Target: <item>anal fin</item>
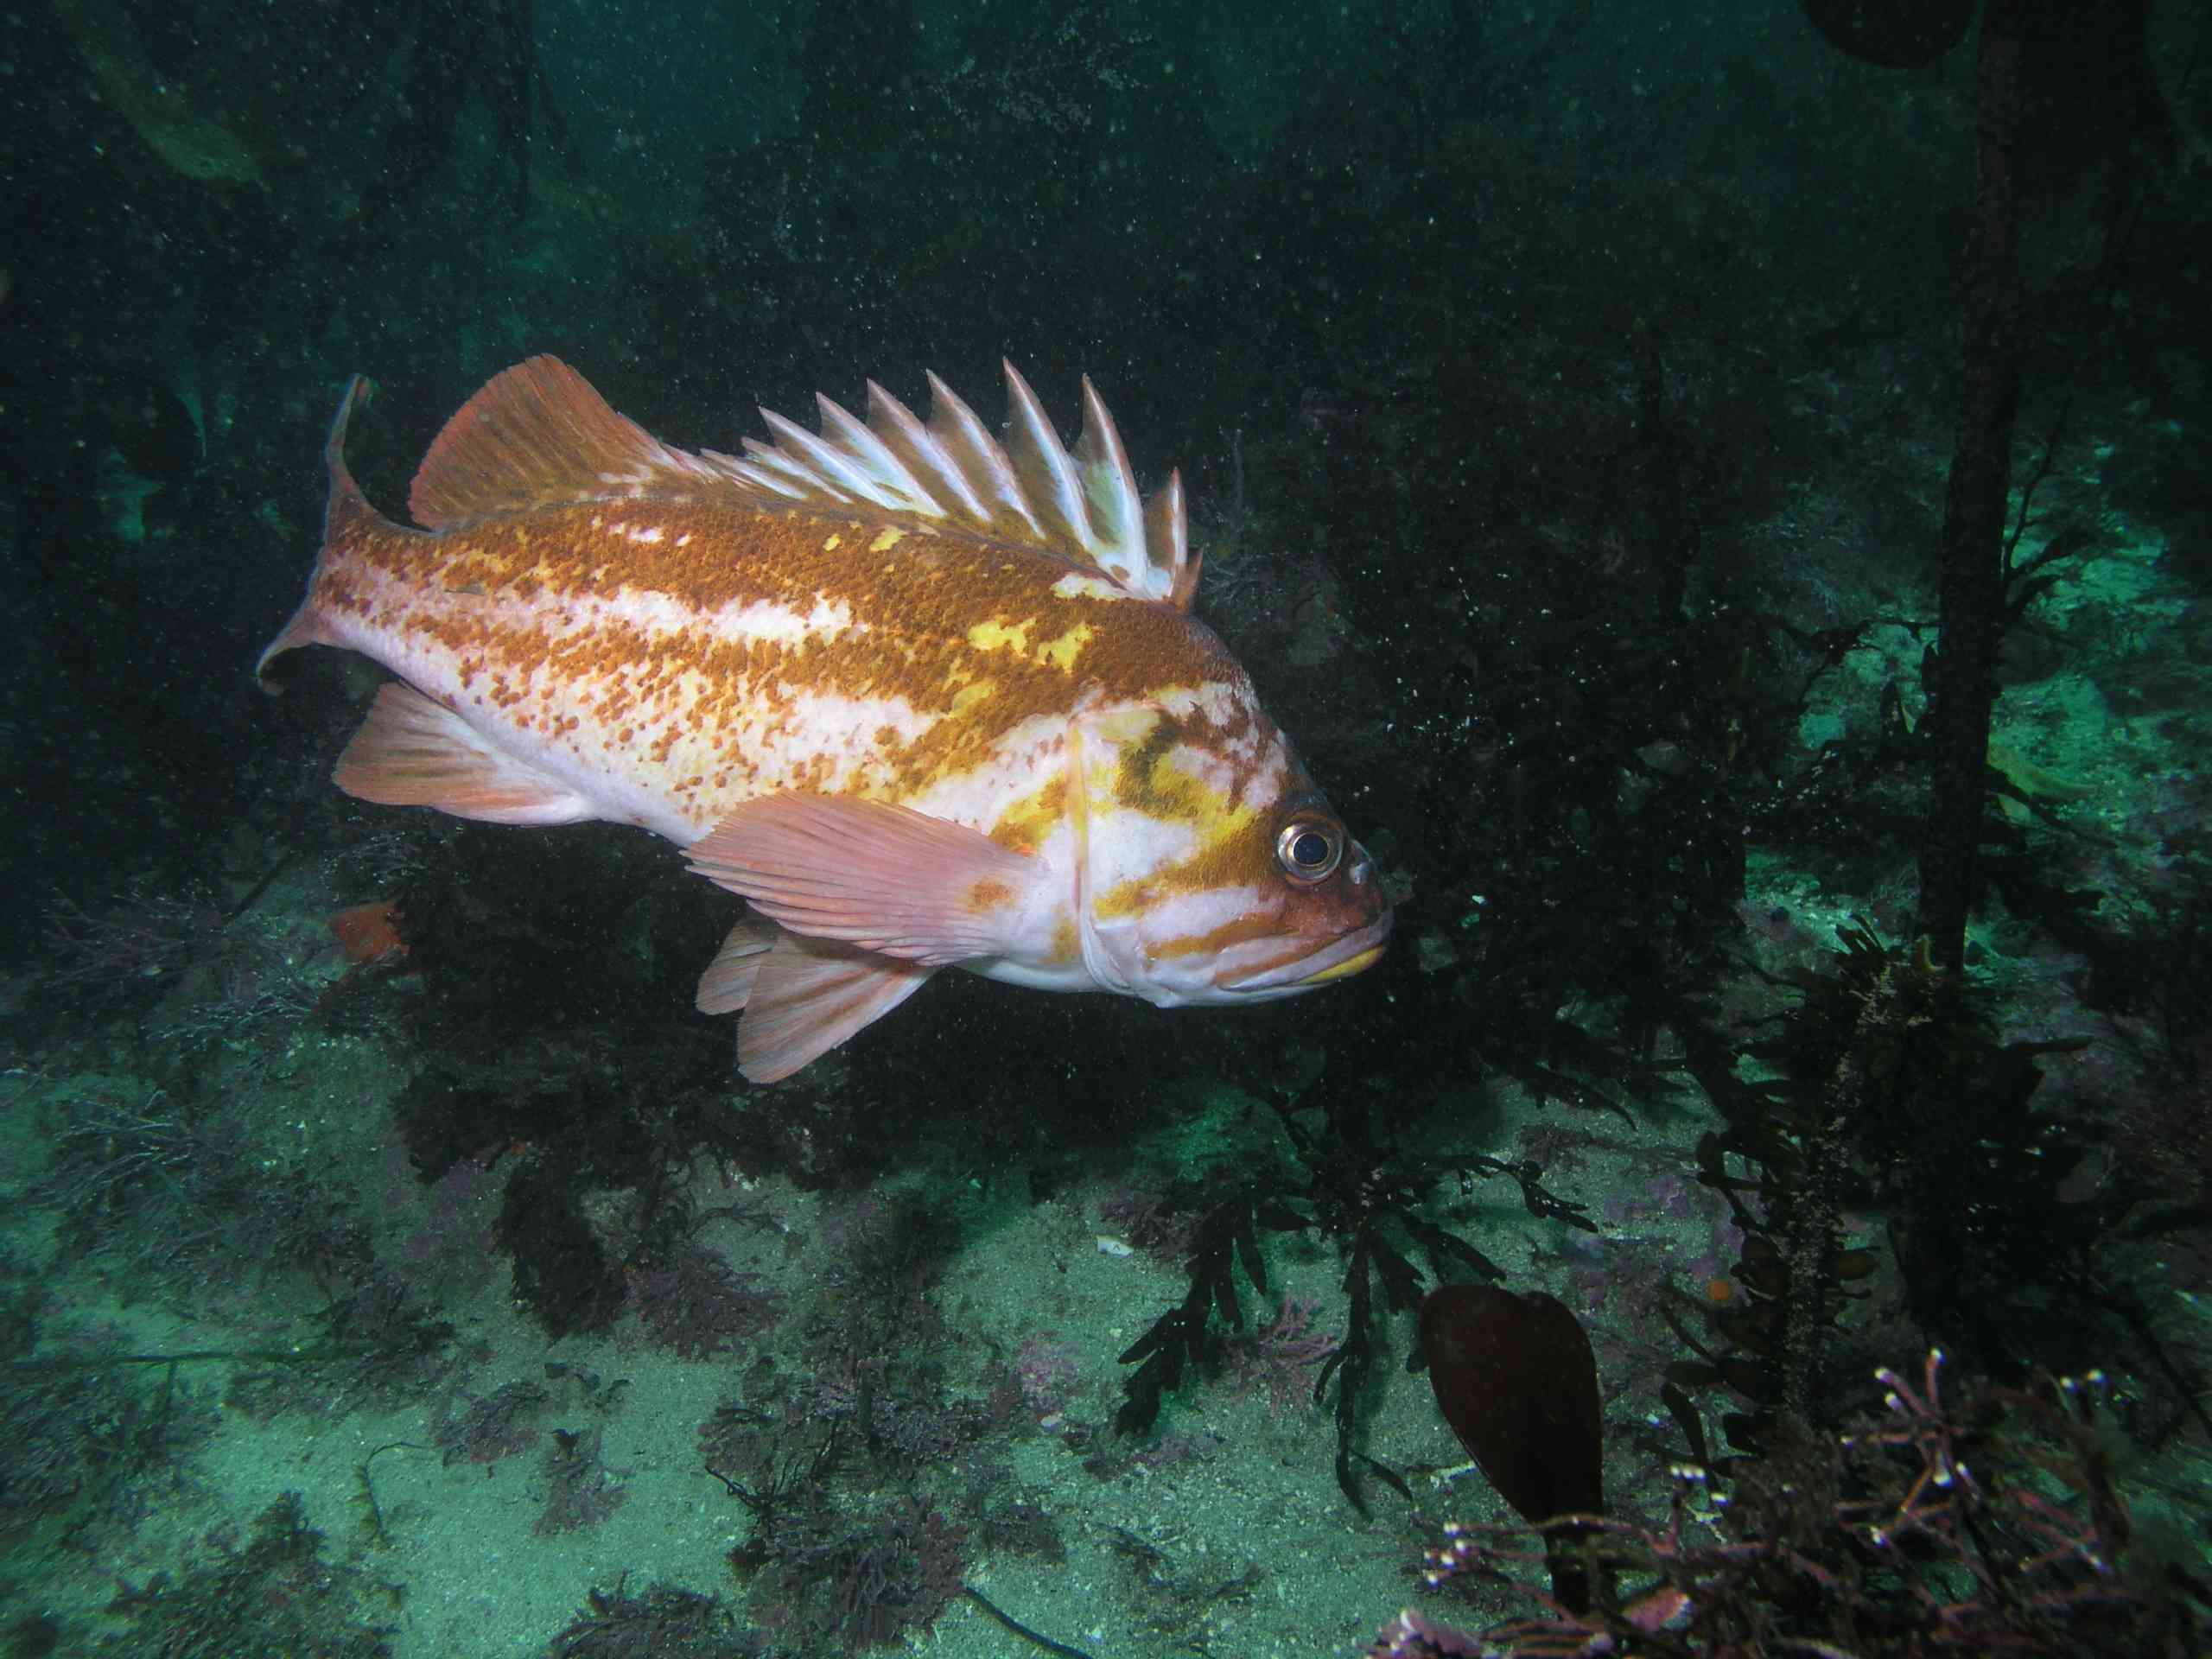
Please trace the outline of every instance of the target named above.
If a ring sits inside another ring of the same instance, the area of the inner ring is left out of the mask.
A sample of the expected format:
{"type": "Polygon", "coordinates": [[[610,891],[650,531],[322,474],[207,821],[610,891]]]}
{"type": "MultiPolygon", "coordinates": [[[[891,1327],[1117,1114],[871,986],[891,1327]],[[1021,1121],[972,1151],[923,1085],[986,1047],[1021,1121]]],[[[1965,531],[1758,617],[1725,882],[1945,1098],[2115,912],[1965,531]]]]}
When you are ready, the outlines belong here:
{"type": "Polygon", "coordinates": [[[544,826],[587,821],[600,816],[596,809],[566,783],[493,747],[461,717],[411,687],[394,681],[380,688],[366,721],[341,756],[333,775],[338,786],[356,798],[380,804],[429,806],[460,817],[512,825],[544,826]]]}

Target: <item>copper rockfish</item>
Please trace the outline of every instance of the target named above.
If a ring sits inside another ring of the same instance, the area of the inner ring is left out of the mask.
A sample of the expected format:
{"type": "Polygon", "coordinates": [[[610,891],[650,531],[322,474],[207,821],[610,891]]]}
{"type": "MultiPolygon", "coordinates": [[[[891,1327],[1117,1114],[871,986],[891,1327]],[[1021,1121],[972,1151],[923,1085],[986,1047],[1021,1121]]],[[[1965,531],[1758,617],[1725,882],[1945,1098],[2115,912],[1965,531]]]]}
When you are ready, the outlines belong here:
{"type": "Polygon", "coordinates": [[[784,1077],[899,1005],[938,969],[955,965],[1020,986],[1128,994],[1160,1006],[1279,998],[1355,974],[1380,957],[1392,920],[1376,869],[1312,782],[1224,645],[1187,613],[1197,580],[1179,478],[1141,503],[1114,423],[1086,379],[1082,437],[1071,454],[1009,365],[1010,429],[1003,444],[933,375],[928,423],[871,382],[865,423],[823,397],[818,435],[764,410],[772,441],[747,440],[743,457],[671,448],[618,413],[563,362],[539,356],[493,378],[444,427],[411,485],[412,530],[382,518],[347,473],[344,435],[367,383],[352,383],[329,436],[326,534],[304,602],[260,659],[313,643],[358,650],[394,673],[336,766],[336,784],[359,798],[524,826],[603,820],[640,825],[683,847],[693,869],[750,905],[702,976],[696,1001],[706,1013],[740,1011],[739,1065],[756,1082],[784,1077]]]}

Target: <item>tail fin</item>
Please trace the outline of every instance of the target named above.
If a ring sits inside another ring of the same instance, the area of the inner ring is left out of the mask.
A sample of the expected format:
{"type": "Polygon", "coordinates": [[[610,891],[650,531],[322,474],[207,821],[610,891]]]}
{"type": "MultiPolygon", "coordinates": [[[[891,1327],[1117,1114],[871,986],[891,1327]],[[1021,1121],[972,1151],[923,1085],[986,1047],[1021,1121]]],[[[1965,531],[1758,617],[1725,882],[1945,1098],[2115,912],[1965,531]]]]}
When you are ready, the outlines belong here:
{"type": "Polygon", "coordinates": [[[266,668],[274,657],[304,645],[335,643],[324,626],[315,604],[315,583],[333,549],[341,544],[350,533],[388,523],[367,500],[351,474],[345,460],[344,448],[348,425],[354,410],[372,396],[373,384],[357,373],[349,383],[330,429],[324,453],[329,483],[322,542],[310,580],[308,596],[257,661],[255,673],[266,690],[276,690],[265,679],[266,668]]]}

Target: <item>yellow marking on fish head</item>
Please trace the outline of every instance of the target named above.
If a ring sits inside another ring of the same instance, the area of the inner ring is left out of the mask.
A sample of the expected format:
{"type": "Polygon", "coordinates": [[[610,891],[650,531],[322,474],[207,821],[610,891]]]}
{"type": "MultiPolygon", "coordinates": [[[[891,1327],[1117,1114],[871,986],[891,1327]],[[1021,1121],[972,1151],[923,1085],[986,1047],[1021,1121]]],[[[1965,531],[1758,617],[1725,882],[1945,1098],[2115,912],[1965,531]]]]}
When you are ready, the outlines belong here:
{"type": "Polygon", "coordinates": [[[1067,786],[1065,773],[1056,770],[1037,791],[1019,799],[1002,810],[988,833],[993,840],[1012,850],[1027,854],[1037,852],[1065,820],[1067,809],[1067,786]]]}
{"type": "Polygon", "coordinates": [[[1377,872],[1304,773],[1287,742],[1239,687],[1228,697],[1200,689],[1171,696],[1144,721],[1122,715],[1111,721],[1121,741],[1092,742],[1100,721],[1084,728],[1092,893],[1087,923],[1132,992],[1163,1005],[1285,996],[1358,972],[1379,958],[1391,921],[1377,872]]]}
{"type": "Polygon", "coordinates": [[[1198,723],[1154,712],[1147,721],[1123,719],[1103,817],[1167,828],[1172,833],[1152,837],[1160,848],[1173,851],[1096,896],[1094,907],[1100,917],[1139,915],[1173,893],[1270,885],[1277,871],[1262,816],[1276,791],[1254,775],[1252,767],[1223,764],[1198,723]]]}
{"type": "Polygon", "coordinates": [[[1332,966],[1306,976],[1300,982],[1301,986],[1315,987],[1355,976],[1377,963],[1385,952],[1386,945],[1378,943],[1332,966]]]}

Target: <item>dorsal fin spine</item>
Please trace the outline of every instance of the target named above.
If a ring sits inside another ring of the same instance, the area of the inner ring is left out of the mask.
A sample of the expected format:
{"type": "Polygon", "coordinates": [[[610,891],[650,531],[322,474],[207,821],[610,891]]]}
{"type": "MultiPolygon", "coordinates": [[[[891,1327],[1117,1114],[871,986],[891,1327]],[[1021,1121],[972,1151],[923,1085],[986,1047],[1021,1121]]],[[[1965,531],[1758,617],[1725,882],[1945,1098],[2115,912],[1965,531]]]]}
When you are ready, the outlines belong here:
{"type": "Polygon", "coordinates": [[[778,448],[796,453],[836,490],[882,507],[893,508],[900,505],[878,481],[869,477],[865,469],[816,435],[808,432],[786,418],[764,409],[760,413],[779,441],[778,448]]]}
{"type": "Polygon", "coordinates": [[[901,458],[879,435],[828,397],[817,394],[817,405],[825,437],[834,431],[841,449],[859,460],[872,475],[884,481],[905,509],[934,518],[945,517],[945,511],[901,458]]]}
{"type": "Polygon", "coordinates": [[[785,493],[798,499],[821,497],[844,505],[851,499],[830,480],[823,477],[801,457],[749,436],[743,440],[748,464],[797,486],[785,493]]]}
{"type": "Polygon", "coordinates": [[[1114,423],[1087,374],[1082,379],[1084,423],[1074,458],[1094,537],[1102,553],[1101,563],[1109,563],[1121,579],[1134,586],[1147,573],[1143,510],[1131,470],[1114,423]]]}
{"type": "Polygon", "coordinates": [[[1164,578],[1167,599],[1179,608],[1188,609],[1196,594],[1201,561],[1189,548],[1185,503],[1179,471],[1173,471],[1167,481],[1145,505],[1145,542],[1152,568],[1164,578]]]}
{"type": "Polygon", "coordinates": [[[956,509],[977,524],[988,524],[992,515],[949,453],[942,441],[919,421],[904,404],[872,380],[868,383],[870,429],[924,481],[924,488],[931,488],[956,504],[956,509]]]}
{"type": "Polygon", "coordinates": [[[963,401],[932,372],[926,377],[931,393],[931,429],[944,442],[957,465],[988,490],[990,527],[1018,526],[1036,540],[1046,540],[1046,533],[1022,489],[1020,480],[1006,452],[963,401]]]}
{"type": "Polygon", "coordinates": [[[805,487],[747,459],[713,450],[702,450],[699,456],[720,476],[752,489],[764,492],[788,499],[802,499],[806,493],[805,487]]]}
{"type": "Polygon", "coordinates": [[[1009,398],[1009,449],[1016,474],[1044,521],[1068,538],[1094,563],[1098,563],[1099,544],[1091,530],[1076,467],[1028,385],[1008,360],[1003,363],[1009,398]]]}

